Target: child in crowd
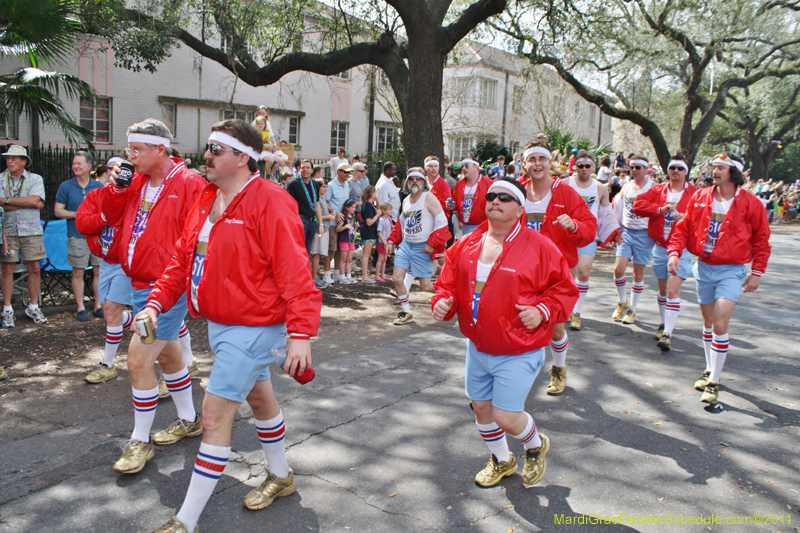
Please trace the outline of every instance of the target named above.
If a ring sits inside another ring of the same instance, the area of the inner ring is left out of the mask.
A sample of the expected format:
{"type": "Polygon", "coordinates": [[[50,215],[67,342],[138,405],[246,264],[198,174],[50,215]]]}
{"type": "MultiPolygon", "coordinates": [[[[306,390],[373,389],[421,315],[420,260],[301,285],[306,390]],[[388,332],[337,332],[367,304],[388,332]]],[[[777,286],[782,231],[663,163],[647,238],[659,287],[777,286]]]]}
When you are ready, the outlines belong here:
{"type": "Polygon", "coordinates": [[[339,239],[340,267],[340,284],[351,284],[358,282],[352,278],[352,259],[355,248],[355,231],[356,219],[355,215],[356,203],[353,199],[349,199],[345,202],[343,210],[344,218],[338,222],[336,229],[339,239]]]}
{"type": "Polygon", "coordinates": [[[331,221],[335,219],[335,215],[330,213],[327,201],[322,198],[327,193],[328,187],[328,183],[322,180],[319,187],[319,193],[321,213],[321,220],[324,232],[321,236],[319,233],[315,234],[311,247],[312,261],[312,275],[315,280],[314,282],[316,287],[321,290],[327,288],[328,284],[320,277],[318,272],[321,257],[327,257],[329,250],[329,229],[331,225],[331,221]]]}
{"type": "MultiPolygon", "coordinates": [[[[262,176],[267,177],[266,174],[272,174],[281,164],[282,160],[274,155],[276,147],[272,138],[272,134],[267,115],[260,115],[255,118],[253,125],[262,134],[263,148],[261,156],[263,163],[262,176]]],[[[266,109],[262,112],[266,114],[266,109]]]]}
{"type": "Polygon", "coordinates": [[[385,271],[387,260],[387,253],[386,248],[388,244],[387,240],[391,233],[393,227],[391,218],[392,212],[392,205],[388,203],[384,203],[380,205],[381,217],[378,222],[377,233],[377,243],[378,259],[376,265],[376,273],[375,278],[377,282],[391,282],[392,278],[386,276],[385,271]]]}
{"type": "Polygon", "coordinates": [[[373,186],[367,185],[364,189],[362,195],[361,216],[362,224],[360,230],[361,241],[363,250],[361,263],[363,283],[374,283],[378,280],[369,276],[369,263],[373,248],[378,239],[377,222],[380,217],[375,206],[377,199],[377,192],[373,186]]]}

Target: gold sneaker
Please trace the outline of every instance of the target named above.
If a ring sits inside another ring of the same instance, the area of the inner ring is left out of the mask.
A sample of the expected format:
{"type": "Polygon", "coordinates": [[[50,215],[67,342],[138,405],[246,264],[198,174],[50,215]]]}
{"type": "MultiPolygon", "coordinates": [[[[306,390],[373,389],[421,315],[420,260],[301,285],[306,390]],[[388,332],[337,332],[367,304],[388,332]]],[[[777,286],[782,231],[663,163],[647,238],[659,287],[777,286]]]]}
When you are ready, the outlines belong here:
{"type": "Polygon", "coordinates": [[[197,363],[196,360],[188,367],[188,371],[189,373],[191,378],[195,378],[198,374],[199,372],[199,368],[197,363]]]}
{"type": "Polygon", "coordinates": [[[701,378],[696,381],[694,385],[694,389],[703,392],[706,388],[708,384],[708,379],[710,375],[710,370],[705,370],[702,375],[701,378]]]}
{"type": "Polygon", "coordinates": [[[194,422],[189,422],[185,420],[178,418],[166,429],[155,433],[152,437],[153,442],[160,445],[168,445],[173,444],[186,437],[194,437],[202,434],[203,428],[201,416],[198,413],[194,422]]]}
{"type": "Polygon", "coordinates": [[[658,328],[656,334],[655,332],[654,338],[657,342],[660,340],[663,334],[665,326],[662,322],[658,328]]]}
{"type": "Polygon", "coordinates": [[[163,399],[169,397],[170,393],[165,381],[163,377],[162,377],[159,382],[159,391],[158,395],[159,399],[163,399]]]}
{"type": "Polygon", "coordinates": [[[129,440],[124,447],[122,455],[113,466],[113,470],[126,474],[131,474],[136,473],[142,470],[147,462],[154,457],[154,449],[152,443],[146,443],[136,440],[129,440]]]}
{"type": "Polygon", "coordinates": [[[393,323],[395,325],[402,325],[413,321],[413,315],[404,311],[400,311],[397,316],[393,323]]]}
{"type": "Polygon", "coordinates": [[[711,405],[715,405],[718,401],[719,384],[712,381],[708,381],[704,392],[701,397],[700,401],[711,405]]]}
{"type": "Polygon", "coordinates": [[[657,343],[657,346],[664,352],[671,350],[671,335],[667,334],[663,334],[657,343]]]}
{"type": "Polygon", "coordinates": [[[551,376],[551,381],[545,392],[549,395],[560,395],[564,393],[566,384],[566,367],[557,367],[553,365],[550,370],[551,376]]]}
{"type": "Polygon", "coordinates": [[[628,309],[626,314],[622,321],[623,324],[634,324],[636,321],[636,316],[635,312],[631,311],[632,310],[628,309]]]}
{"type": "Polygon", "coordinates": [[[615,321],[620,321],[623,317],[626,310],[628,309],[629,305],[627,300],[623,303],[617,303],[615,310],[612,315],[612,319],[615,321]]]}
{"type": "Polygon", "coordinates": [[[7,371],[5,368],[1,367],[0,368],[0,380],[4,380],[7,376],[7,371]]]}
{"type": "Polygon", "coordinates": [[[483,487],[491,487],[496,485],[505,477],[512,476],[516,474],[518,470],[518,466],[514,455],[510,455],[510,459],[507,461],[499,462],[493,453],[489,460],[481,471],[477,473],[474,480],[477,485],[483,487]]]}
{"type": "Polygon", "coordinates": [[[116,367],[109,367],[101,363],[100,363],[98,368],[89,373],[84,379],[88,382],[94,384],[99,384],[118,377],[118,372],[116,367]]]}
{"type": "Polygon", "coordinates": [[[286,479],[282,479],[270,473],[263,483],[256,489],[251,490],[244,500],[242,505],[251,510],[259,510],[265,508],[271,504],[275,498],[285,497],[296,492],[296,486],[292,469],[289,469],[289,475],[286,479]]]}
{"type": "Polygon", "coordinates": [[[527,488],[531,488],[542,479],[546,471],[546,456],[549,451],[550,444],[549,439],[546,435],[539,433],[542,443],[541,447],[525,450],[525,460],[522,477],[523,485],[527,488]]]}
{"type": "Polygon", "coordinates": [[[580,314],[576,313],[572,313],[569,318],[569,325],[570,329],[575,330],[580,330],[582,326],[581,323],[581,319],[580,314]]]}
{"type": "MultiPolygon", "coordinates": [[[[157,530],[153,533],[189,533],[185,525],[173,516],[171,520],[162,526],[157,530]]],[[[199,533],[199,526],[195,526],[194,533],[199,533]]]]}

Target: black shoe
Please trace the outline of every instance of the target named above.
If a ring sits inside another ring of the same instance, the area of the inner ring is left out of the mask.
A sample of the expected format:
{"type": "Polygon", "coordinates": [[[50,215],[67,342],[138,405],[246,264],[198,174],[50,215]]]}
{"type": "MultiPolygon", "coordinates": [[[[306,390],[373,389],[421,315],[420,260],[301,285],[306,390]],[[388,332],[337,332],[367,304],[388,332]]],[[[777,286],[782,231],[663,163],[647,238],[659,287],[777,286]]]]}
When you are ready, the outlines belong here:
{"type": "Polygon", "coordinates": [[[92,315],[97,318],[104,319],[104,313],[102,308],[98,308],[92,312],[92,315]]]}
{"type": "Polygon", "coordinates": [[[91,317],[88,312],[85,309],[80,311],[77,314],[77,320],[80,321],[90,321],[91,317]]]}

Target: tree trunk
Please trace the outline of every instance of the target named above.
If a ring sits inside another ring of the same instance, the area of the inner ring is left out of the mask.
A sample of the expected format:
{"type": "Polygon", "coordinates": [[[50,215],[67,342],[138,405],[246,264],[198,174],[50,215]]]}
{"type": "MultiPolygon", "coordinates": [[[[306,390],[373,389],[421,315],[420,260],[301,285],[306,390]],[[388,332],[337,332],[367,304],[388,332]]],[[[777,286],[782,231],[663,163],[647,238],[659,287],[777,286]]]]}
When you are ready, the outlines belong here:
{"type": "Polygon", "coordinates": [[[766,181],[768,179],[769,169],[767,162],[768,159],[769,147],[763,154],[757,137],[752,130],[749,130],[747,139],[748,149],[751,159],[751,179],[756,180],[762,179],[766,181]]]}

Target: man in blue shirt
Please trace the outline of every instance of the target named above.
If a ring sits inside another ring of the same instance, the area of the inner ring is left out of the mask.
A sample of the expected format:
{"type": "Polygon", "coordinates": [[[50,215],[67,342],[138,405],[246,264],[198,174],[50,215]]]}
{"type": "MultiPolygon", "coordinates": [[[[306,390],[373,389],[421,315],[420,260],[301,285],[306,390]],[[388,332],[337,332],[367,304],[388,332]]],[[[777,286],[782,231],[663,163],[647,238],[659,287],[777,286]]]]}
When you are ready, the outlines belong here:
{"type": "Polygon", "coordinates": [[[75,177],[61,184],[57,192],[54,212],[57,217],[67,220],[67,239],[68,251],[67,262],[73,269],[71,284],[77,305],[77,318],[81,321],[89,321],[91,317],[84,307],[84,270],[90,263],[93,267],[93,292],[95,296],[94,304],[95,308],[93,314],[98,317],[102,317],[102,311],[98,295],[99,266],[102,259],[90,253],[86,238],[77,231],[75,223],[76,212],[87,194],[92,190],[103,187],[101,182],[91,179],[90,174],[93,164],[92,155],[85,151],[78,151],[73,159],[72,168],[75,177]]]}
{"type": "Polygon", "coordinates": [[[496,166],[492,167],[489,171],[495,171],[496,175],[495,179],[501,179],[505,177],[506,170],[505,161],[505,156],[501,155],[498,155],[497,160],[496,166]]]}
{"type": "MultiPolygon", "coordinates": [[[[337,221],[344,219],[342,214],[344,203],[349,199],[350,189],[350,183],[348,179],[353,172],[352,168],[347,162],[343,162],[337,167],[336,177],[329,182],[328,191],[322,198],[328,203],[330,213],[337,217],[331,222],[333,227],[337,221]]],[[[340,258],[338,253],[338,234],[334,231],[330,231],[329,242],[329,254],[325,259],[324,264],[325,270],[324,281],[330,285],[339,280],[339,268],[340,258]],[[335,271],[335,275],[331,275],[330,265],[332,257],[334,259],[335,271]]]]}

